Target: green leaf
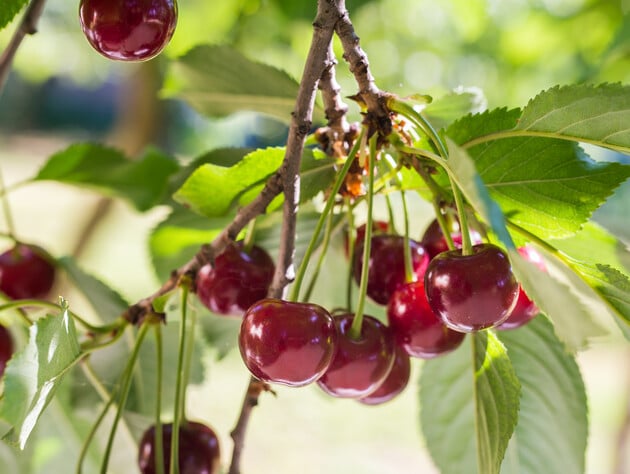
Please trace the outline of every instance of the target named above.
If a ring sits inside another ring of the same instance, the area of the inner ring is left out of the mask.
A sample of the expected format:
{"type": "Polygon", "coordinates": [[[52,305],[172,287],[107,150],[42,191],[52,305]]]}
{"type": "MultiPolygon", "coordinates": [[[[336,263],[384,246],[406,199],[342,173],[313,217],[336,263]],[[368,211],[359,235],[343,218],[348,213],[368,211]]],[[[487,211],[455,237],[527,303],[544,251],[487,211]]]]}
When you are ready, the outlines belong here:
{"type": "Polygon", "coordinates": [[[64,376],[79,360],[81,352],[73,320],[69,316],[68,311],[64,310],[61,314],[48,316],[39,320],[30,327],[28,343],[22,350],[15,354],[6,367],[4,378],[4,395],[0,403],[0,417],[12,425],[12,429],[5,438],[24,447],[38,419],[54,395],[64,376]]]}
{"type": "Polygon", "coordinates": [[[585,469],[584,454],[586,450],[588,429],[586,393],[578,366],[574,358],[564,350],[562,343],[557,338],[549,321],[541,315],[517,330],[497,332],[499,337],[506,347],[516,374],[521,383],[521,393],[519,419],[501,472],[505,474],[548,474],[583,473],[585,469]]]}
{"type": "Polygon", "coordinates": [[[557,86],[541,93],[528,103],[515,130],[531,133],[536,133],[578,141],[586,142],[630,153],[630,86],[618,84],[603,84],[597,86],[582,84],[561,87],[557,86]]]}
{"type": "Polygon", "coordinates": [[[170,64],[163,93],[167,97],[177,97],[184,100],[201,113],[210,116],[226,116],[238,111],[254,111],[274,117],[286,123],[290,122],[298,90],[298,83],[286,73],[274,67],[250,60],[237,51],[227,46],[202,45],[194,48],[170,64]]]}
{"type": "Polygon", "coordinates": [[[229,168],[208,163],[202,165],[193,172],[174,196],[175,200],[196,212],[207,217],[221,217],[228,213],[235,204],[244,204],[248,201],[242,196],[248,191],[256,192],[263,186],[265,181],[281,164],[284,157],[284,148],[277,147],[254,151],[229,168]]]}
{"type": "MultiPolygon", "coordinates": [[[[526,260],[515,250],[509,250],[513,270],[522,287],[529,297],[533,300],[543,313],[547,314],[554,324],[556,333],[566,346],[569,351],[575,351],[584,348],[592,337],[606,334],[606,330],[593,318],[593,314],[587,310],[584,304],[577,294],[579,290],[574,287],[570,281],[560,281],[548,273],[542,271],[534,264],[526,260]]],[[[536,249],[542,252],[545,256],[543,249],[536,249]]]]}
{"type": "Polygon", "coordinates": [[[4,0],[3,3],[2,8],[0,8],[0,29],[6,27],[13,19],[17,14],[28,2],[28,0],[4,0]]]}
{"type": "Polygon", "coordinates": [[[68,148],[53,155],[34,178],[36,180],[53,180],[69,184],[95,189],[102,193],[127,199],[140,211],[144,211],[162,202],[166,195],[168,178],[180,168],[173,159],[156,151],[149,151],[139,160],[130,160],[117,150],[99,145],[86,143],[72,145],[68,148]]]}
{"type": "Polygon", "coordinates": [[[109,287],[92,275],[89,274],[79,267],[74,259],[70,257],[63,257],[58,259],[58,263],[65,271],[76,287],[85,295],[87,300],[102,320],[107,322],[112,321],[125,311],[129,305],[119,293],[109,287]]]}
{"type": "Polygon", "coordinates": [[[485,331],[466,338],[462,346],[451,354],[428,361],[423,368],[420,391],[421,411],[421,425],[431,456],[442,473],[480,473],[489,474],[498,473],[507,446],[516,424],[518,415],[520,386],[504,347],[492,332],[485,331]]]}
{"type": "Polygon", "coordinates": [[[487,101],[481,89],[474,87],[469,88],[459,88],[434,100],[423,109],[423,112],[431,122],[433,126],[439,129],[447,125],[465,115],[471,113],[480,113],[484,111],[487,106],[487,101]]]}

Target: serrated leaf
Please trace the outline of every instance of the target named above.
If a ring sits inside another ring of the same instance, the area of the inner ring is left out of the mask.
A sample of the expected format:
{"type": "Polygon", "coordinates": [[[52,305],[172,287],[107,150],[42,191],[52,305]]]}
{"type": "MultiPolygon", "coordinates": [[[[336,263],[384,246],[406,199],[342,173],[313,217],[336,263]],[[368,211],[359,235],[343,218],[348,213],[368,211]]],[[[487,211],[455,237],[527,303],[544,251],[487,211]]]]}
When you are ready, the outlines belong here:
{"type": "Polygon", "coordinates": [[[94,144],[84,143],[72,145],[66,149],[53,155],[44,165],[33,179],[38,180],[52,180],[83,187],[95,189],[104,194],[128,199],[139,211],[144,211],[162,202],[166,195],[168,178],[180,168],[172,158],[155,151],[149,151],[140,159],[130,160],[117,150],[94,144]]]}
{"type": "Polygon", "coordinates": [[[79,267],[74,259],[70,257],[63,257],[58,259],[58,263],[65,271],[74,284],[86,297],[90,304],[103,321],[107,322],[112,321],[125,311],[129,305],[120,294],[92,275],[89,274],[79,267]]]}
{"type": "Polygon", "coordinates": [[[606,330],[592,318],[592,314],[588,312],[569,282],[561,282],[547,273],[542,271],[534,264],[526,260],[515,250],[509,250],[513,271],[527,295],[533,300],[543,313],[547,314],[554,324],[556,333],[566,346],[569,351],[575,351],[586,346],[590,338],[606,334],[606,330]]]}
{"type": "Polygon", "coordinates": [[[492,332],[485,331],[466,338],[462,346],[452,353],[429,361],[424,366],[420,382],[421,424],[430,454],[442,474],[471,473],[497,474],[518,417],[520,385],[503,346],[492,332]]]}
{"type": "Polygon", "coordinates": [[[3,3],[2,8],[0,8],[0,29],[2,29],[10,23],[17,14],[28,2],[28,0],[4,0],[3,3]]]}
{"type": "Polygon", "coordinates": [[[23,448],[38,419],[54,395],[65,374],[78,362],[81,352],[73,320],[65,309],[61,314],[48,316],[37,321],[29,330],[29,340],[26,346],[13,357],[7,365],[4,377],[4,395],[0,403],[0,417],[12,425],[12,429],[6,437],[23,448]]]}
{"type": "Polygon", "coordinates": [[[504,343],[517,376],[521,383],[521,390],[519,420],[508,450],[515,454],[504,460],[501,472],[505,474],[548,474],[583,473],[585,469],[585,455],[588,431],[587,408],[585,389],[578,366],[574,358],[564,350],[562,343],[558,340],[549,321],[541,315],[517,330],[497,332],[499,339],[504,343]]]}
{"type": "Polygon", "coordinates": [[[238,111],[254,111],[274,117],[286,123],[290,122],[298,90],[298,83],[286,73],[274,67],[250,60],[231,47],[215,45],[202,45],[194,48],[181,57],[172,62],[168,71],[163,95],[183,99],[199,112],[208,116],[225,116],[238,111]]]}
{"type": "Polygon", "coordinates": [[[524,132],[545,134],[551,136],[590,143],[630,153],[630,87],[619,84],[603,84],[597,86],[582,84],[561,87],[557,86],[542,92],[529,102],[524,109],[516,129],[524,132]]]}
{"type": "Polygon", "coordinates": [[[445,133],[454,141],[461,146],[480,137],[491,136],[497,133],[512,129],[516,126],[521,115],[522,111],[519,109],[498,108],[477,114],[471,114],[461,118],[449,126],[445,133]]]}

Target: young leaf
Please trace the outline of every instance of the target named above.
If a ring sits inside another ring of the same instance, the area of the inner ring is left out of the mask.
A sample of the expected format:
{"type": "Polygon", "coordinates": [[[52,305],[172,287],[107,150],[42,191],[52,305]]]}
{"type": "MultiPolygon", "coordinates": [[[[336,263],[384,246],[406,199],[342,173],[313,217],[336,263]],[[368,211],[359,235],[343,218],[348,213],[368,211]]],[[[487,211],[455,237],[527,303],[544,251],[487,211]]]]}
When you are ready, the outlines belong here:
{"type": "Polygon", "coordinates": [[[427,362],[422,372],[420,393],[421,409],[421,423],[429,451],[441,472],[445,474],[465,472],[470,473],[498,474],[504,454],[518,418],[520,385],[504,348],[493,332],[485,331],[466,338],[461,347],[451,354],[427,362]],[[473,356],[471,361],[470,354],[471,348],[473,356]]]}
{"type": "Polygon", "coordinates": [[[274,67],[250,60],[237,51],[227,46],[202,45],[194,48],[172,63],[168,72],[163,94],[168,97],[177,97],[184,100],[201,113],[210,116],[226,116],[238,111],[254,111],[269,115],[287,123],[290,121],[298,90],[298,83],[286,73],[274,67]]]}
{"type": "Polygon", "coordinates": [[[28,0],[4,0],[3,3],[2,8],[0,8],[0,29],[2,29],[10,23],[17,14],[28,2],[28,0]]]}
{"type": "Polygon", "coordinates": [[[28,343],[20,352],[16,353],[7,365],[4,377],[4,395],[0,403],[0,418],[11,424],[13,428],[6,437],[23,448],[41,414],[53,397],[64,376],[79,361],[81,352],[73,321],[66,308],[61,314],[48,316],[39,320],[30,327],[28,343]]]}
{"type": "Polygon", "coordinates": [[[538,474],[543,472],[547,474],[583,473],[585,468],[584,454],[586,450],[588,428],[586,394],[578,366],[573,357],[564,350],[564,346],[557,338],[550,323],[542,314],[524,326],[514,331],[499,331],[497,334],[506,347],[516,374],[521,383],[521,392],[519,418],[508,452],[515,454],[504,459],[501,472],[507,474],[538,474]]]}
{"type": "Polygon", "coordinates": [[[476,87],[464,88],[460,87],[453,91],[432,101],[423,110],[423,114],[425,114],[434,126],[439,129],[459,118],[467,114],[473,113],[474,114],[483,112],[487,106],[487,100],[482,90],[476,87]]]}
{"type": "Polygon", "coordinates": [[[53,180],[73,185],[96,189],[102,193],[128,199],[139,211],[145,211],[162,202],[166,194],[168,177],[180,168],[173,159],[155,151],[149,151],[139,160],[130,160],[117,150],[99,145],[86,143],[72,145],[68,148],[53,155],[34,178],[36,180],[53,180]]]}
{"type": "Polygon", "coordinates": [[[516,128],[520,131],[554,137],[560,137],[571,140],[587,142],[630,154],[630,86],[618,84],[603,84],[597,86],[582,84],[553,88],[542,92],[528,103],[516,128]]]}

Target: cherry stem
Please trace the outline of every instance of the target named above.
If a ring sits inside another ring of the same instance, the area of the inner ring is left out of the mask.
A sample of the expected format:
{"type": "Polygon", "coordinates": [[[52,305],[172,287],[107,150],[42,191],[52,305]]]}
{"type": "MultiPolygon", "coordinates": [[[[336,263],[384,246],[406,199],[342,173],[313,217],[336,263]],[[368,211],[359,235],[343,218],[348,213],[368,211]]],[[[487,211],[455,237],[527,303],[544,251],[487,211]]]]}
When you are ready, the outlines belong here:
{"type": "Polygon", "coordinates": [[[302,299],[305,301],[309,301],[317,280],[327,253],[332,232],[334,216],[335,216],[334,212],[329,212],[322,243],[318,260],[304,295],[302,299]]]}
{"type": "Polygon", "coordinates": [[[409,233],[409,218],[408,209],[405,191],[401,191],[401,198],[403,210],[404,218],[404,258],[405,278],[407,283],[411,283],[417,280],[416,279],[413,269],[413,266],[410,243],[409,233]]]}
{"type": "Polygon", "coordinates": [[[161,418],[162,377],[163,369],[163,352],[161,326],[159,323],[154,325],[155,332],[156,354],[156,406],[154,430],[155,436],[155,458],[154,462],[157,470],[157,474],[164,474],[164,455],[163,436],[161,418]]]}
{"type": "Polygon", "coordinates": [[[462,255],[468,255],[472,254],[472,245],[468,225],[465,206],[462,194],[460,190],[455,183],[450,171],[448,173],[449,180],[451,184],[458,215],[461,235],[462,237],[462,255]]]}
{"type": "Polygon", "coordinates": [[[290,301],[298,301],[300,289],[302,283],[311,257],[316,247],[318,239],[328,215],[331,211],[336,202],[336,197],[353,162],[365,135],[365,128],[362,128],[361,134],[353,146],[342,168],[338,174],[331,190],[324,209],[320,215],[312,236],[299,267],[291,292],[290,301]]]}
{"type": "Polygon", "coordinates": [[[126,403],[133,376],[134,368],[144,338],[150,326],[148,323],[143,323],[139,329],[133,350],[128,360],[121,377],[121,384],[120,396],[114,420],[111,428],[103,458],[101,469],[101,474],[106,474],[108,466],[114,439],[120,419],[126,403]]]}
{"type": "Polygon", "coordinates": [[[348,311],[352,313],[352,308],[353,272],[355,255],[356,239],[354,221],[353,207],[350,203],[350,199],[346,198],[347,209],[348,233],[348,250],[349,262],[346,285],[346,306],[348,311]]]}
{"type": "Polygon", "coordinates": [[[244,239],[243,245],[243,249],[245,253],[249,254],[253,247],[255,240],[256,219],[252,219],[248,224],[244,239]]]}
{"type": "Polygon", "coordinates": [[[395,233],[395,223],[393,207],[389,194],[385,194],[385,199],[388,215],[389,222],[388,225],[388,232],[393,233],[395,233]]]}
{"type": "MultiPolygon", "coordinates": [[[[360,339],[366,299],[368,282],[373,220],[374,171],[376,156],[376,147],[378,134],[374,133],[369,140],[369,153],[367,158],[368,174],[368,182],[367,203],[368,207],[363,249],[363,264],[361,270],[361,274],[358,303],[350,329],[348,333],[349,338],[356,340],[360,339]]],[[[362,146],[362,152],[366,148],[362,146]]]]}
{"type": "Polygon", "coordinates": [[[185,408],[182,403],[185,398],[186,383],[188,382],[184,379],[183,369],[185,356],[186,340],[186,328],[189,286],[185,283],[181,285],[181,297],[180,301],[181,307],[181,315],[179,337],[179,343],[177,367],[177,373],[175,390],[174,411],[172,430],[171,445],[170,474],[179,474],[179,437],[180,421],[185,419],[185,408]]]}

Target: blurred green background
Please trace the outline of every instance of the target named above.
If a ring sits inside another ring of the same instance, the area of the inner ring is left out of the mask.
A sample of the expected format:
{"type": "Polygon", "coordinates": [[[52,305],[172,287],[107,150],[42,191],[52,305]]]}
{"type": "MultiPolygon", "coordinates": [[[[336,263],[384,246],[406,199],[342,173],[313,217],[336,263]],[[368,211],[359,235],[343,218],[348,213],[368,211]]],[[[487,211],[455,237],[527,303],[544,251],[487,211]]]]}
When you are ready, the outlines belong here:
{"type": "MultiPolygon", "coordinates": [[[[316,2],[285,0],[180,0],[178,28],[164,55],[146,64],[120,64],[103,59],[86,43],[79,26],[76,1],[48,0],[37,35],[26,38],[16,58],[14,71],[0,99],[0,164],[7,186],[29,179],[49,156],[78,140],[100,140],[121,148],[133,156],[149,145],[156,145],[185,160],[224,145],[262,146],[284,142],[286,127],[269,119],[244,113],[218,120],[201,116],[179,100],[160,100],[160,84],[169,59],[200,43],[231,44],[247,56],[283,69],[299,79],[310,40],[316,2]]],[[[347,0],[347,6],[379,87],[400,95],[426,93],[436,96],[457,88],[477,90],[481,107],[522,106],[539,91],[557,84],[588,82],[630,82],[630,0],[347,0]]],[[[418,428],[417,387],[413,380],[403,396],[382,407],[365,407],[353,402],[328,399],[314,387],[297,390],[278,388],[278,397],[264,395],[252,418],[244,461],[245,473],[435,473],[418,428]]],[[[134,301],[152,292],[160,284],[151,269],[146,240],[151,228],[166,216],[162,208],[141,215],[122,202],[107,202],[90,191],[43,183],[19,187],[9,196],[19,236],[48,248],[55,255],[77,254],[82,266],[134,301]]],[[[612,473],[618,452],[630,446],[618,446],[618,434],[628,410],[630,391],[629,348],[614,337],[599,341],[579,356],[590,399],[591,436],[587,460],[589,474],[612,473]]],[[[191,389],[188,412],[214,426],[221,435],[225,460],[232,450],[229,432],[235,422],[248,376],[236,350],[217,363],[215,349],[206,352],[206,382],[191,389]]],[[[36,472],[57,472],[69,450],[76,453],[77,440],[64,436],[63,410],[49,409],[39,443],[32,456],[36,472]]],[[[595,216],[600,222],[626,240],[630,239],[630,190],[627,184],[595,216]]],[[[121,439],[112,472],[127,473],[136,452],[121,439]]],[[[347,97],[357,90],[336,46],[339,57],[338,78],[347,97]]],[[[419,234],[431,218],[427,205],[416,201],[413,231],[419,234]]],[[[89,306],[60,282],[60,287],[73,307],[89,312],[89,306]]],[[[0,32],[0,50],[5,46],[17,23],[0,32]]],[[[333,302],[332,287],[320,287],[316,297],[333,302]]],[[[594,158],[628,160],[593,149],[594,158]]],[[[414,373],[421,369],[421,361],[414,361],[414,373]]],[[[357,119],[357,108],[351,107],[352,118],[357,119]]]]}

